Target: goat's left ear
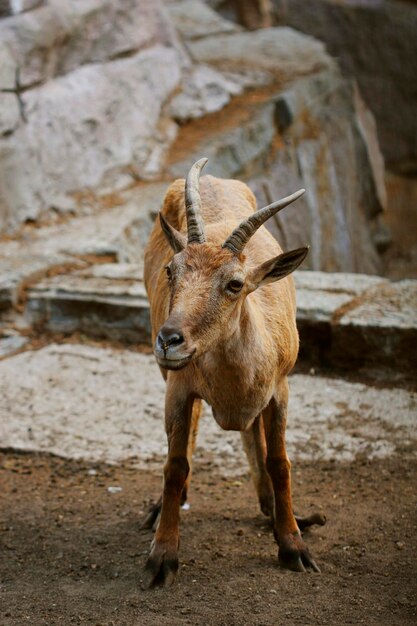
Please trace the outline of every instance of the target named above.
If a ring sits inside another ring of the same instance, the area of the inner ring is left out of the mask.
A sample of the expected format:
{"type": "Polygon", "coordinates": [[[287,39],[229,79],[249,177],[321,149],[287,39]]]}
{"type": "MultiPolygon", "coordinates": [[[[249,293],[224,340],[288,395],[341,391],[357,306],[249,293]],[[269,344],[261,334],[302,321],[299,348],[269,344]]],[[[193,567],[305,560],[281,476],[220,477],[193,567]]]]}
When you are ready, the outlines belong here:
{"type": "Polygon", "coordinates": [[[297,249],[286,252],[272,259],[253,269],[249,276],[249,281],[253,283],[255,289],[262,285],[277,281],[285,277],[294,271],[303,261],[308,253],[309,247],[308,246],[297,249]]]}

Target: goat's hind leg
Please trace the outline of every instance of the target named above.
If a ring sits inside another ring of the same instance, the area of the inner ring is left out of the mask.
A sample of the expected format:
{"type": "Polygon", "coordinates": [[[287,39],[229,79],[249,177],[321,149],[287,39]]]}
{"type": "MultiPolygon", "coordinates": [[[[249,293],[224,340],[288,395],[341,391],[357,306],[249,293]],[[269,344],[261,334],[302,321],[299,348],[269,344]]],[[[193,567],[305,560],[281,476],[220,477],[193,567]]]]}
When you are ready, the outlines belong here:
{"type": "MultiPolygon", "coordinates": [[[[279,561],[282,566],[290,570],[304,572],[307,566],[316,571],[320,571],[301,535],[300,530],[292,509],[291,479],[290,470],[291,466],[285,449],[285,435],[288,394],[288,385],[285,378],[280,384],[275,394],[263,415],[264,419],[267,448],[267,459],[266,463],[273,485],[275,500],[274,533],[279,547],[279,561]]],[[[301,526],[305,519],[299,518],[301,526]]],[[[311,520],[307,519],[307,526],[311,520]]]]}
{"type": "Polygon", "coordinates": [[[266,445],[263,421],[262,415],[259,415],[249,430],[241,432],[241,437],[244,449],[248,460],[253,481],[256,490],[261,511],[265,515],[273,518],[274,512],[274,496],[272,483],[266,467],[266,445]]]}
{"type": "MultiPolygon", "coordinates": [[[[181,496],[181,506],[187,501],[192,471],[192,458],[196,443],[199,421],[202,410],[202,403],[201,399],[195,399],[193,404],[190,430],[187,448],[187,458],[189,465],[189,471],[181,496]]],[[[157,501],[149,507],[147,514],[141,525],[142,530],[151,529],[156,530],[159,521],[162,504],[162,494],[157,501]]]]}

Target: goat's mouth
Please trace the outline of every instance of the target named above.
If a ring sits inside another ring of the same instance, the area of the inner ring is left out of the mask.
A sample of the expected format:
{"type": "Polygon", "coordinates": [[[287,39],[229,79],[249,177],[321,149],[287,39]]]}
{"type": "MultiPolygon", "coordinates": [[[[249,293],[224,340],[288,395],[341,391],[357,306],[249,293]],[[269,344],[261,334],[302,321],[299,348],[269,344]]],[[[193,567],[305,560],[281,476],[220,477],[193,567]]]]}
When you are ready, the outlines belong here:
{"type": "Polygon", "coordinates": [[[184,356],[182,355],[172,355],[161,353],[161,351],[155,351],[155,355],[158,363],[162,368],[170,370],[178,370],[182,369],[187,365],[188,365],[194,356],[196,350],[195,348],[192,352],[184,356]]]}

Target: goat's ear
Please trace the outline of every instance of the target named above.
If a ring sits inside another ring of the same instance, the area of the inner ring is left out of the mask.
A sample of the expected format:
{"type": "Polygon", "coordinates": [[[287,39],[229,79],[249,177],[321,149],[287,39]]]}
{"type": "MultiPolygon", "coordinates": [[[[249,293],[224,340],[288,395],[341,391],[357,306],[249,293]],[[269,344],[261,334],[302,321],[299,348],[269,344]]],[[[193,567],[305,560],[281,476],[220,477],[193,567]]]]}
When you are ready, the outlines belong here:
{"type": "Polygon", "coordinates": [[[294,271],[303,262],[308,252],[309,246],[297,249],[286,252],[266,262],[252,270],[249,277],[249,281],[253,283],[255,289],[262,285],[277,281],[285,277],[294,271]]]}
{"type": "Polygon", "coordinates": [[[173,227],[169,223],[161,212],[159,212],[159,217],[162,230],[168,242],[175,253],[181,252],[186,246],[187,241],[185,236],[173,227]]]}

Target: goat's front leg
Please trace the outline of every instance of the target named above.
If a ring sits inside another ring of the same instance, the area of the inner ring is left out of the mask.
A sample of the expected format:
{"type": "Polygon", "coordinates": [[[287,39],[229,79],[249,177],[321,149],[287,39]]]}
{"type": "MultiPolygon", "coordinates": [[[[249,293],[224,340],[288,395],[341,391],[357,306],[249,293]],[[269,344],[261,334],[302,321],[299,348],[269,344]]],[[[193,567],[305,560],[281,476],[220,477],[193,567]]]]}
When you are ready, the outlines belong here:
{"type": "Polygon", "coordinates": [[[143,587],[148,588],[155,584],[171,585],[175,578],[178,568],[179,524],[179,511],[181,500],[181,496],[189,471],[189,464],[187,458],[187,451],[193,402],[192,398],[179,396],[168,378],[165,413],[165,423],[168,440],[168,457],[164,469],[164,482],[160,518],[144,572],[143,587]]]}
{"type": "Polygon", "coordinates": [[[279,547],[279,561],[282,566],[294,571],[305,571],[305,567],[310,567],[315,571],[320,571],[301,536],[292,508],[291,481],[290,471],[291,465],[286,453],[285,442],[285,435],[288,395],[288,384],[285,378],[280,384],[275,395],[263,414],[267,447],[267,453],[266,466],[272,481],[275,500],[274,534],[279,547]]]}

